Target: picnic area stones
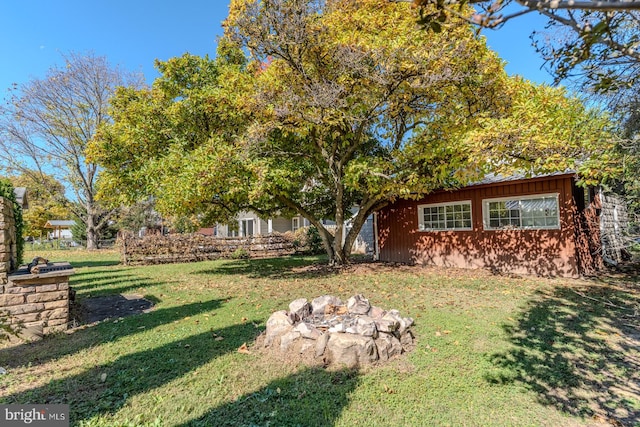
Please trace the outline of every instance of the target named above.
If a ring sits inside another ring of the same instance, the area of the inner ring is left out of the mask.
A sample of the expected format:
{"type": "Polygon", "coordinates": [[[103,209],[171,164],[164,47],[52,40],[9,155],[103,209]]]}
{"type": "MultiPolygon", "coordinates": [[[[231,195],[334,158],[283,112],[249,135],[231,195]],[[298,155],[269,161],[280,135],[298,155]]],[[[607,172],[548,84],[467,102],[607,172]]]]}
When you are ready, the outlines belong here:
{"type": "Polygon", "coordinates": [[[284,356],[297,354],[325,365],[344,365],[352,368],[365,364],[384,362],[413,348],[414,336],[411,329],[414,322],[411,318],[403,317],[398,310],[385,310],[372,304],[362,295],[358,294],[348,299],[346,305],[336,296],[326,295],[316,298],[310,303],[304,298],[296,299],[289,304],[289,311],[282,310],[275,312],[269,317],[264,335],[264,348],[274,348],[284,356]]]}

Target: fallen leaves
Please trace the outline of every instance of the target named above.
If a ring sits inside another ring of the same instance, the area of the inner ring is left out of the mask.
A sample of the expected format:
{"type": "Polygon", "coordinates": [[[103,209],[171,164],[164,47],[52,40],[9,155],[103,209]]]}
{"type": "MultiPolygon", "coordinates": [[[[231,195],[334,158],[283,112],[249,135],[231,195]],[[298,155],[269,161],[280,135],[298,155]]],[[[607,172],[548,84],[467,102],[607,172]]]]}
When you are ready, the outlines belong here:
{"type": "Polygon", "coordinates": [[[249,350],[247,345],[245,341],[237,350],[237,352],[243,354],[251,354],[250,350],[249,350]]]}

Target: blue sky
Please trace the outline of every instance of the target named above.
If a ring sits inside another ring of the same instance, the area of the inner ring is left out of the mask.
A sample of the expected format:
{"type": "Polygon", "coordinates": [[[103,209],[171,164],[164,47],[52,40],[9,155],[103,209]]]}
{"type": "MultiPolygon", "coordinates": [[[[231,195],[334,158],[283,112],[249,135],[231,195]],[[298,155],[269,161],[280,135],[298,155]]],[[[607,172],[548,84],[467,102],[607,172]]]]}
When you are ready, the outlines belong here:
{"type": "MultiPolygon", "coordinates": [[[[188,52],[199,55],[215,55],[216,39],[222,32],[220,24],[227,14],[228,0],[185,0],[181,2],[161,0],[121,0],[97,1],[75,0],[0,0],[0,97],[4,97],[5,91],[14,83],[21,84],[33,77],[42,79],[50,67],[64,63],[61,55],[70,51],[81,52],[92,51],[97,55],[106,56],[111,63],[132,71],[141,71],[150,83],[157,74],[153,66],[155,58],[163,60],[188,52]]],[[[542,61],[531,46],[529,35],[534,28],[542,29],[544,20],[532,14],[509,22],[499,31],[484,30],[488,43],[507,63],[507,71],[540,83],[552,80],[547,72],[541,69],[542,61]]]]}

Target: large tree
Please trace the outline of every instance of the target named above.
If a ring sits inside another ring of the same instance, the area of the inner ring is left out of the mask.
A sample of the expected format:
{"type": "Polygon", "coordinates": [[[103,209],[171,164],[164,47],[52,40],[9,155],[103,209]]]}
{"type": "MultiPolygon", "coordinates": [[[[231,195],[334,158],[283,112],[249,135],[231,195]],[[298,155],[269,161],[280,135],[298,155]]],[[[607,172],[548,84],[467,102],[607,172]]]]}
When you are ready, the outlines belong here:
{"type": "Polygon", "coordinates": [[[89,54],[72,53],[64,57],[64,66],[51,68],[44,79],[33,79],[22,85],[12,88],[6,106],[0,107],[0,163],[14,173],[28,173],[35,170],[34,176],[52,175],[57,179],[70,185],[76,199],[83,207],[82,212],[74,212],[85,223],[87,234],[87,249],[97,248],[97,231],[108,217],[95,199],[97,177],[99,170],[95,163],[85,161],[85,149],[100,125],[108,121],[107,106],[111,95],[117,86],[140,83],[140,77],[129,74],[116,67],[111,67],[106,58],[89,54]]]}
{"type": "MultiPolygon", "coordinates": [[[[185,56],[159,65],[163,74],[148,91],[120,91],[114,101],[114,125],[104,127],[92,146],[94,158],[108,170],[103,182],[105,194],[133,198],[132,187],[157,199],[159,209],[176,214],[203,212],[206,218],[220,218],[248,208],[267,214],[301,214],[317,228],[332,262],[346,263],[353,243],[367,216],[398,197],[419,197],[435,189],[457,186],[483,174],[488,166],[509,164],[497,161],[478,162],[480,158],[510,154],[492,142],[491,131],[521,103],[530,102],[526,96],[514,97],[514,92],[531,86],[526,82],[508,80],[498,59],[462,20],[446,22],[438,35],[421,31],[405,6],[381,0],[263,0],[233,0],[220,55],[216,61],[185,56]],[[333,232],[323,225],[322,219],[331,219],[338,225],[333,232]],[[243,50],[250,54],[246,62],[239,53],[243,50]]],[[[590,136],[576,127],[571,142],[538,137],[548,145],[544,154],[598,138],[600,134],[590,136]]],[[[527,162],[538,171],[564,167],[567,156],[560,156],[555,164],[527,162]]],[[[533,122],[542,119],[553,128],[553,105],[542,112],[546,117],[522,116],[533,122]]],[[[513,161],[510,165],[521,170],[521,163],[513,161]]]]}

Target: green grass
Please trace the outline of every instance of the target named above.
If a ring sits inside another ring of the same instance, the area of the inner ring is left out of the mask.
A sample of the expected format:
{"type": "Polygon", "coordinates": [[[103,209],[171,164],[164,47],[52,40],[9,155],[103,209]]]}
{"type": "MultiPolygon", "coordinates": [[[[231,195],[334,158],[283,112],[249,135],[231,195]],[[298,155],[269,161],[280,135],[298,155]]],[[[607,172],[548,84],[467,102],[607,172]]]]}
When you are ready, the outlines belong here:
{"type": "Polygon", "coordinates": [[[0,365],[9,371],[0,378],[0,401],[4,403],[69,403],[73,425],[88,426],[155,425],[170,426],[268,425],[273,426],[393,426],[531,426],[640,425],[640,349],[638,283],[616,278],[597,281],[555,280],[494,276],[482,271],[358,265],[339,273],[313,267],[323,258],[298,257],[264,260],[232,260],[140,267],[120,266],[116,252],[60,251],[40,254],[54,261],[70,260],[77,272],[71,279],[79,301],[95,296],[126,293],[143,295],[157,303],[150,313],[111,320],[48,337],[40,342],[0,348],[0,365]],[[259,353],[252,345],[271,312],[285,308],[295,298],[333,294],[345,299],[362,292],[372,303],[415,318],[416,350],[381,366],[352,370],[301,365],[259,353]],[[236,349],[246,342],[252,354],[238,353],[236,349]]]}

